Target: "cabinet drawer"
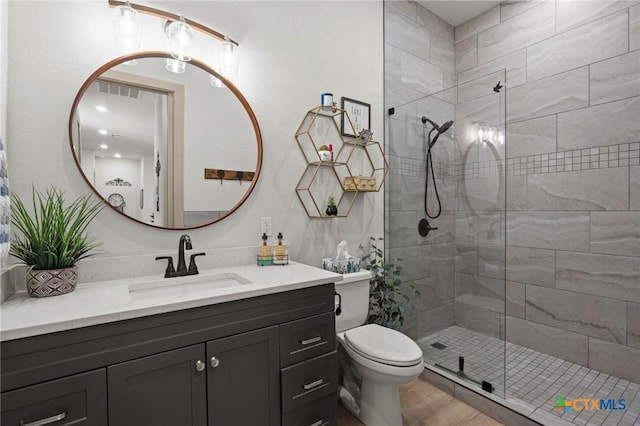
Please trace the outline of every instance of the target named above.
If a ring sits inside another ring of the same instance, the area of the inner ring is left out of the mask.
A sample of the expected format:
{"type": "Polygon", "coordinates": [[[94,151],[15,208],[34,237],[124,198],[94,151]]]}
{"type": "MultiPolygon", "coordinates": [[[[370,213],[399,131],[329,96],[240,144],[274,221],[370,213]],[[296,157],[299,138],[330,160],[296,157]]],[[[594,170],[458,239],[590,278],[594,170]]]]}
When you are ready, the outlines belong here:
{"type": "Polygon", "coordinates": [[[300,408],[285,414],[282,417],[282,426],[321,426],[336,425],[337,395],[333,393],[328,396],[308,404],[300,408]]]}
{"type": "Polygon", "coordinates": [[[338,371],[337,353],[335,351],[289,367],[283,368],[281,372],[282,400],[282,412],[285,413],[292,411],[320,398],[330,395],[335,395],[337,391],[338,371]]]}
{"type": "Polygon", "coordinates": [[[335,317],[333,312],[327,313],[291,322],[281,325],[280,330],[280,362],[283,367],[335,350],[336,346],[335,327],[335,317]]]}
{"type": "Polygon", "coordinates": [[[7,392],[1,394],[2,413],[0,423],[7,426],[30,425],[55,425],[72,424],[92,426],[107,426],[107,405],[106,374],[105,369],[101,369],[7,392]]]}

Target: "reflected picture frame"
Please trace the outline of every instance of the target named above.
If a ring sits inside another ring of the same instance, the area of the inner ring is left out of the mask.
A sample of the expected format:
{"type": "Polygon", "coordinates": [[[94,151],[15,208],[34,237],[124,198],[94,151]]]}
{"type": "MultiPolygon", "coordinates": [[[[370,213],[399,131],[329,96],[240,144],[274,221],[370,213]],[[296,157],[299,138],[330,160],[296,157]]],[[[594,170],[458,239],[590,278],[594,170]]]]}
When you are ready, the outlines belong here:
{"type": "Polygon", "coordinates": [[[371,130],[371,117],[370,104],[368,103],[345,97],[341,97],[341,108],[348,115],[352,125],[353,125],[353,130],[350,125],[345,127],[345,117],[343,113],[341,120],[341,134],[344,136],[356,138],[361,131],[367,129],[371,130]],[[355,134],[351,133],[355,129],[355,134]]]}

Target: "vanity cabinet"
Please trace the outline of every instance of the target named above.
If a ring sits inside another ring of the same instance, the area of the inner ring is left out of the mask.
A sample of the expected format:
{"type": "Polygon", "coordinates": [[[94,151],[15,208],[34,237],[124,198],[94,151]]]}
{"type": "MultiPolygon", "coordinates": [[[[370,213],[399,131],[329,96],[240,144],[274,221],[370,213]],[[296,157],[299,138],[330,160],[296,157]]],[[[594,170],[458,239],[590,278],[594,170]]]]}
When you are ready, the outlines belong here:
{"type": "MultiPolygon", "coordinates": [[[[76,424],[97,425],[286,425],[335,424],[337,377],[333,283],[229,302],[8,341],[1,343],[2,426],[17,425],[66,413],[69,417],[82,403],[86,404],[76,424]]],[[[52,420],[51,424],[67,424],[63,421],[52,420]]]]}

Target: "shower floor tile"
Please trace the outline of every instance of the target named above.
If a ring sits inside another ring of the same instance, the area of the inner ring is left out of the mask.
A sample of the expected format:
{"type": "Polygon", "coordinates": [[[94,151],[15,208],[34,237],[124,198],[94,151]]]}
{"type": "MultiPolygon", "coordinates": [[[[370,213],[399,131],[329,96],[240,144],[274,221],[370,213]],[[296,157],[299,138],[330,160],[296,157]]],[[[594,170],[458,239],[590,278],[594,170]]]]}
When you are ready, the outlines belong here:
{"type": "Polygon", "coordinates": [[[501,397],[516,398],[544,411],[576,425],[602,426],[627,425],[640,425],[640,385],[524,347],[457,326],[453,326],[423,338],[417,342],[422,349],[427,364],[440,366],[451,372],[459,372],[459,357],[464,356],[464,374],[477,382],[488,381],[494,386],[494,393],[501,397]],[[626,410],[584,410],[570,409],[564,413],[556,407],[560,396],[569,401],[583,398],[603,400],[625,398],[626,410]]]}

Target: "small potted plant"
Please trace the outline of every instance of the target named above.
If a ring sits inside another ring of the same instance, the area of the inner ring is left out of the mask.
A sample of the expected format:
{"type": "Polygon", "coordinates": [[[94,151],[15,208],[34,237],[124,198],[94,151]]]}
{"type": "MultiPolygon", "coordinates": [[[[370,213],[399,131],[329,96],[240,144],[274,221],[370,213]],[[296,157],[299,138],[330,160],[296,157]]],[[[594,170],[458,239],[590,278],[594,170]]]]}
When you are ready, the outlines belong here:
{"type": "Polygon", "coordinates": [[[332,195],[328,197],[326,213],[329,216],[336,216],[338,213],[337,205],[336,204],[335,199],[332,195]]]}
{"type": "Polygon", "coordinates": [[[90,251],[100,245],[89,237],[86,231],[89,224],[105,206],[101,201],[92,201],[89,194],[83,196],[70,203],[65,203],[64,194],[61,190],[53,188],[41,192],[33,188],[32,193],[33,216],[29,213],[23,201],[15,193],[11,193],[11,223],[22,234],[15,237],[11,243],[10,253],[28,266],[27,277],[27,287],[29,295],[33,297],[55,296],[71,292],[75,289],[78,278],[77,262],[91,255],[90,251]]]}
{"type": "MultiPolygon", "coordinates": [[[[412,298],[420,294],[412,283],[404,285],[404,292],[401,288],[402,282],[400,276],[403,266],[385,262],[383,250],[377,246],[375,238],[370,237],[370,246],[367,251],[361,244],[360,248],[367,253],[360,259],[364,264],[364,268],[371,271],[369,302],[369,312],[367,322],[381,325],[393,329],[400,330],[404,323],[406,309],[410,303],[412,298]]],[[[403,259],[397,259],[399,263],[403,259]]]]}
{"type": "Polygon", "coordinates": [[[331,161],[331,152],[328,146],[326,145],[321,145],[318,149],[318,154],[322,162],[323,161],[331,161]]]}

